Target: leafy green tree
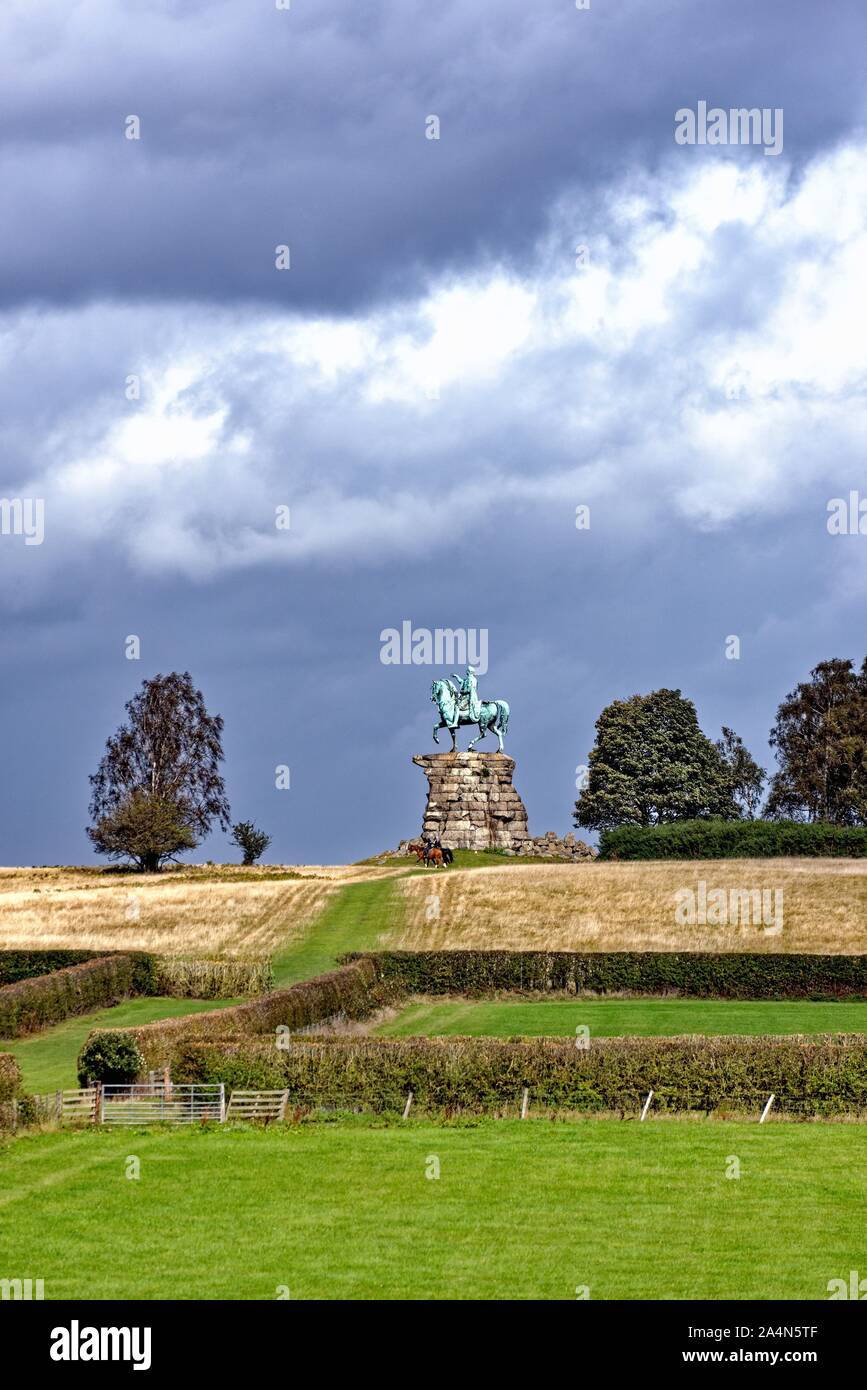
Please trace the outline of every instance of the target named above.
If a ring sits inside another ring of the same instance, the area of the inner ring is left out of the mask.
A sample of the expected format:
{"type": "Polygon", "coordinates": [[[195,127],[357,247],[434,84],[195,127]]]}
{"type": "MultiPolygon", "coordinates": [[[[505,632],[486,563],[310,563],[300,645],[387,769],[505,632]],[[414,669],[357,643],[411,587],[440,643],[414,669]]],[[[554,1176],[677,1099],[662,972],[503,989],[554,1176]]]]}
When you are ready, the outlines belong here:
{"type": "Polygon", "coordinates": [[[716,746],[700,730],[694,705],[677,690],[662,689],[609,704],[596,722],[596,742],[590,755],[588,783],[575,805],[574,824],[595,830],[625,825],[651,825],[680,820],[712,818],[738,819],[730,772],[716,746]]]}
{"type": "Polygon", "coordinates": [[[214,820],[228,830],[229,808],[221,775],[223,719],[208,714],[201,692],[194,687],[190,673],[174,673],[145,680],[139,693],[126,704],[128,720],[108,741],[97,772],[90,778],[92,790],[88,833],[97,851],[113,858],[131,858],[143,871],[156,871],[165,859],[196,846],[209,831],[214,820]]]}
{"type": "Polygon", "coordinates": [[[233,826],[231,841],[243,851],[243,864],[248,866],[254,864],[258,858],[262,855],[271,843],[271,837],[259,829],[251,822],[240,822],[233,826]]]}
{"type": "Polygon", "coordinates": [[[771,781],[765,814],[773,819],[785,818],[848,825],[867,825],[867,659],[857,673],[850,660],[832,659],[818,664],[811,672],[809,680],[798,684],[779,706],[769,740],[776,751],[778,769],[771,781]]]}
{"type": "Polygon", "coordinates": [[[716,742],[716,747],[729,770],[733,795],[740,814],[743,818],[754,819],[759,815],[763,789],[768,776],[752,757],[739,735],[724,725],[720,737],[716,742]]]}
{"type": "Polygon", "coordinates": [[[138,790],[108,811],[88,833],[97,851],[113,859],[130,859],[143,871],[155,871],[163,861],[175,858],[181,852],[195,848],[198,842],[181,806],[167,798],[151,796],[138,790]]]}

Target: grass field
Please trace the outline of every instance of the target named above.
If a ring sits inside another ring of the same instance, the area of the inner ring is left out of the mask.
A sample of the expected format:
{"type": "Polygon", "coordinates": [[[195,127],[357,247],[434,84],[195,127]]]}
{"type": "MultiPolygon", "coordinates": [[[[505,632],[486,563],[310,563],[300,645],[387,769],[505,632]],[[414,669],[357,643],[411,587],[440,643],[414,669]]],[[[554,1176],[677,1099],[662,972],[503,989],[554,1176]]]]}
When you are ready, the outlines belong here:
{"type": "Polygon", "coordinates": [[[607,1000],[477,1000],[450,998],[412,1002],[395,1018],[374,1029],[377,1034],[391,1036],[574,1036],[578,1025],[588,1026],[592,1037],[624,1036],[807,1034],[831,1032],[867,1032],[867,1003],[832,1003],[801,1001],[767,1002],[637,999],[607,1000]]]}
{"type": "Polygon", "coordinates": [[[867,860],[744,859],[694,862],[590,863],[497,868],[439,871],[405,878],[400,885],[406,900],[406,924],[397,941],[403,949],[728,950],[836,953],[867,953],[867,860]],[[783,894],[783,931],[775,936],[756,925],[677,925],[675,893],[684,888],[696,889],[702,879],[709,890],[780,889],[783,894]]]}
{"type": "Polygon", "coordinates": [[[32,948],[139,949],[173,956],[266,958],[293,937],[301,937],[342,884],[387,876],[392,870],[321,866],[317,868],[244,870],[229,865],[186,869],[160,875],[120,874],[88,869],[0,869],[0,949],[32,948]]]}
{"type": "Polygon", "coordinates": [[[342,888],[331,896],[319,916],[302,932],[290,939],[272,959],[277,986],[285,986],[335,968],[339,955],[352,950],[378,950],[391,943],[403,923],[404,901],[392,879],[358,883],[342,888]]]}
{"type": "Polygon", "coordinates": [[[160,1019],[226,1007],[242,1001],[233,999],[200,1001],[178,998],[147,997],[128,1000],[114,1007],[74,1017],[32,1036],[0,1041],[0,1051],[14,1054],[21,1068],[24,1090],[39,1094],[77,1086],[76,1058],[89,1032],[95,1027],[118,1028],[136,1026],[160,1019]]]}
{"type": "Polygon", "coordinates": [[[864,1130],[857,1125],[752,1124],[658,1120],[641,1125],[604,1118],[560,1123],[531,1119],[448,1127],[419,1122],[383,1127],[352,1120],[261,1130],[115,1132],[87,1130],[27,1136],[7,1145],[0,1156],[2,1276],[44,1278],[46,1299],[274,1299],[285,1288],[292,1299],[571,1299],[586,1285],[592,1299],[826,1299],[828,1280],[865,1266],[864,1130]],[[128,1179],[130,1155],[140,1162],[139,1179],[128,1179]],[[735,1155],[740,1161],[740,1179],[726,1178],[735,1155]],[[426,1179],[437,1159],[440,1179],[426,1179]]]}
{"type": "Polygon", "coordinates": [[[207,957],[276,958],[278,978],[284,983],[329,967],[340,951],[390,946],[411,949],[618,949],[867,952],[867,861],[795,859],[562,865],[458,852],[456,866],[442,871],[413,868],[407,859],[381,865],[278,867],[244,870],[234,866],[194,866],[159,876],[108,873],[94,869],[0,869],[0,948],[59,947],[151,950],[161,954],[207,957]],[[758,926],[679,926],[675,919],[675,892],[703,880],[709,888],[782,890],[784,930],[776,936],[758,926]]]}

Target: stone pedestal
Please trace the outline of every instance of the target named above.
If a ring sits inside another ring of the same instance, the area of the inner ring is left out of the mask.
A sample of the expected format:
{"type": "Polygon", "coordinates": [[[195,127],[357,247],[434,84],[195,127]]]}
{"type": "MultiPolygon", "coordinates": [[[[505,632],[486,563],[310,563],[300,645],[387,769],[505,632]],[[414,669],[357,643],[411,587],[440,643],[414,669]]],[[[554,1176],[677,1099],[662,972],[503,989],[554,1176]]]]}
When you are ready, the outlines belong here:
{"type": "Polygon", "coordinates": [[[501,848],[519,852],[529,839],[526,809],[512,783],[515,761],[504,753],[457,752],[413,756],[413,762],[422,768],[430,783],[422,833],[438,834],[443,845],[453,849],[477,849],[501,848]]]}

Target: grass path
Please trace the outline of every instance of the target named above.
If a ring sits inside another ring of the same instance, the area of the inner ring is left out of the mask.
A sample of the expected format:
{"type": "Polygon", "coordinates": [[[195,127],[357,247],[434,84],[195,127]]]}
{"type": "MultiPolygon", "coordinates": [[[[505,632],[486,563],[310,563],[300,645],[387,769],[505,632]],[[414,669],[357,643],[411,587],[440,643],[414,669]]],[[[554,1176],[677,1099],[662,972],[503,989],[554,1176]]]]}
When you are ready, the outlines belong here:
{"type": "Polygon", "coordinates": [[[74,1017],[32,1036],[0,1041],[0,1052],[10,1052],[16,1057],[22,1072],[24,1090],[35,1093],[44,1093],[77,1086],[76,1060],[81,1047],[90,1031],[96,1027],[121,1027],[136,1026],[160,1019],[226,1007],[243,1001],[235,999],[201,1001],[181,998],[159,997],[146,997],[128,1000],[114,1007],[74,1017]]]}
{"type": "Polygon", "coordinates": [[[0,1196],[4,1277],[44,1277],[46,1299],[274,1299],[282,1285],[293,1299],[574,1299],[581,1285],[598,1299],[828,1299],[827,1282],[864,1266],[863,1126],[657,1120],[642,1124],[597,1118],[557,1124],[531,1118],[451,1127],[420,1121],[387,1126],[349,1121],[260,1129],[59,1132],[17,1138],[0,1150],[0,1196]],[[131,1153],[140,1160],[140,1179],[126,1177],[131,1153]],[[733,1154],[739,1159],[739,1180],[728,1178],[733,1154]],[[428,1180],[436,1158],[440,1177],[428,1180]]]}
{"type": "Polygon", "coordinates": [[[579,1024],[589,1026],[591,1034],[599,1037],[628,1035],[661,1036],[692,1034],[714,1035],[807,1034],[826,1032],[867,1032],[867,1001],[858,1003],[797,1001],[765,1002],[636,999],[606,1000],[589,999],[544,1001],[440,999],[411,1003],[397,1017],[375,1030],[380,1034],[393,1036],[434,1035],[482,1036],[573,1036],[579,1024]]]}
{"type": "Polygon", "coordinates": [[[403,898],[394,877],[352,883],[333,894],[323,910],[302,936],[291,941],[275,955],[272,962],[277,986],[282,987],[335,968],[338,956],[348,951],[382,949],[403,927],[403,898]]]}

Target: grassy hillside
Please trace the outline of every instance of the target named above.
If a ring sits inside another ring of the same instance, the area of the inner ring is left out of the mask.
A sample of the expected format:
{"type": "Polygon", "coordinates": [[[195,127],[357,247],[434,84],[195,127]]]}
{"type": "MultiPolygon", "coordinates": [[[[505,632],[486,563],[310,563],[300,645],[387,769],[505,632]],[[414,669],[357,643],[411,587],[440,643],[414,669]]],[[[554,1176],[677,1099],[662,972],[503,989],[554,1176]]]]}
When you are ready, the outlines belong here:
{"type": "Polygon", "coordinates": [[[93,1028],[117,1028],[137,1026],[161,1019],[227,1007],[242,1001],[233,999],[197,1001],[179,998],[146,997],[128,1000],[114,1007],[74,1017],[32,1036],[0,1041],[0,1051],[14,1054],[21,1068],[24,1090],[39,1094],[77,1086],[76,1061],[83,1042],[93,1028]]]}
{"type": "Polygon", "coordinates": [[[245,870],[235,866],[206,866],[152,875],[126,874],[84,869],[0,869],[0,949],[62,947],[89,949],[141,949],[169,955],[257,958],[268,957],[292,936],[300,936],[344,882],[388,876],[389,870],[322,866],[311,869],[280,870],[273,867],[245,870]]]}
{"type": "Polygon", "coordinates": [[[574,1036],[579,1025],[589,1027],[591,1037],[625,1036],[804,1034],[835,1032],[867,1032],[867,1003],[829,1003],[805,1001],[757,1002],[660,999],[500,1000],[437,999],[410,1003],[396,1018],[376,1028],[377,1034],[392,1036],[574,1036]]]}
{"type": "Polygon", "coordinates": [[[724,950],[867,953],[867,860],[745,859],[699,862],[586,863],[576,864],[474,869],[413,875],[401,883],[406,902],[406,927],[396,944],[405,949],[724,950]],[[677,893],[685,888],[698,892],[699,883],[727,892],[759,889],[782,892],[782,931],[777,935],[765,932],[760,925],[679,925],[676,919],[677,893]]]}
{"type": "Polygon", "coordinates": [[[530,1118],[451,1127],[413,1121],[387,1126],[350,1120],[263,1130],[66,1131],[20,1138],[5,1147],[0,1164],[0,1201],[5,1269],[44,1277],[46,1299],[487,1299],[573,1299],[583,1285],[594,1299],[826,1299],[828,1279],[847,1276],[863,1262],[862,1127],[855,1125],[814,1125],[591,1119],[556,1124],[530,1118]],[[138,1180],[127,1178],[131,1153],[141,1162],[138,1180]],[[740,1179],[727,1178],[733,1154],[740,1160],[740,1179]]]}

